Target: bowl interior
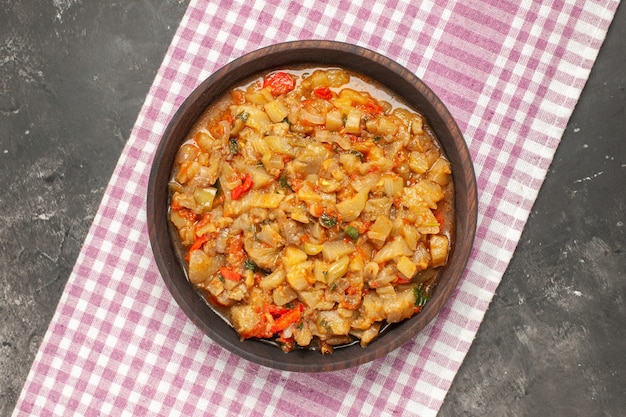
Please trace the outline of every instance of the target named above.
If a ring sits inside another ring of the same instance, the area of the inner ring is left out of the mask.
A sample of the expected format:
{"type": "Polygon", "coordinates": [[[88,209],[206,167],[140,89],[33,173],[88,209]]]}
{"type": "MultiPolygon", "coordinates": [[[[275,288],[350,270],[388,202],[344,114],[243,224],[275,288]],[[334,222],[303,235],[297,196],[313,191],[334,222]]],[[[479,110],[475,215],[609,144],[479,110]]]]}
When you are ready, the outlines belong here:
{"type": "Polygon", "coordinates": [[[477,213],[477,194],[474,170],[466,144],[456,123],[444,105],[430,89],[412,73],[393,61],[375,52],[353,45],[329,41],[297,41],[270,46],[248,54],[226,65],[198,86],[186,100],[171,120],[157,149],[149,180],[147,202],[148,227],[151,244],[160,273],[173,297],[191,320],[205,333],[224,348],[246,359],[262,365],[284,370],[311,372],[338,370],[361,364],[385,355],[413,338],[440,310],[455,288],[468,260],[475,234],[477,213]],[[201,295],[188,282],[184,269],[177,258],[175,246],[172,242],[169,230],[168,207],[168,183],[176,153],[188,132],[207,106],[233,87],[257,73],[301,64],[324,66],[340,66],[362,74],[384,85],[425,116],[443,148],[452,166],[455,189],[456,228],[454,241],[448,262],[431,299],[419,314],[392,327],[383,333],[366,348],[355,345],[335,350],[332,354],[323,356],[318,352],[295,350],[287,354],[270,344],[254,340],[241,341],[236,331],[212,310],[201,295]]]}

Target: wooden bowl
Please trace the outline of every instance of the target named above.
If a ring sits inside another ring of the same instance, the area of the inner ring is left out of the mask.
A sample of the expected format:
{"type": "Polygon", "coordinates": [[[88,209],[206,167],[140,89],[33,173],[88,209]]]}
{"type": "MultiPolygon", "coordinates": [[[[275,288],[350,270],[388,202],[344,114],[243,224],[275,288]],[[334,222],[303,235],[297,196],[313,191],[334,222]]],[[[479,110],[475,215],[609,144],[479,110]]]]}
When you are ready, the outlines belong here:
{"type": "Polygon", "coordinates": [[[474,239],[477,216],[477,191],[473,165],[465,142],[454,119],[440,100],[418,77],[397,63],[375,52],[353,45],[330,41],[311,41],[283,43],[257,50],[227,64],[199,85],[184,102],[169,124],[158,147],[150,174],[147,199],[147,215],[150,240],[157,265],[168,289],[180,307],[199,328],[222,347],[246,359],[264,366],[291,371],[310,372],[333,371],[359,365],[383,356],[415,337],[440,310],[455,288],[468,260],[474,239]],[[190,284],[173,244],[168,215],[168,183],[176,153],[191,127],[207,107],[224,93],[255,74],[281,68],[288,68],[299,64],[308,64],[320,66],[340,66],[365,75],[387,87],[424,115],[438,138],[452,166],[455,188],[456,232],[448,263],[430,300],[419,314],[389,328],[364,349],[357,344],[335,350],[332,354],[322,355],[317,351],[297,350],[287,353],[270,344],[255,340],[241,341],[236,331],[213,311],[204,299],[190,284]]]}

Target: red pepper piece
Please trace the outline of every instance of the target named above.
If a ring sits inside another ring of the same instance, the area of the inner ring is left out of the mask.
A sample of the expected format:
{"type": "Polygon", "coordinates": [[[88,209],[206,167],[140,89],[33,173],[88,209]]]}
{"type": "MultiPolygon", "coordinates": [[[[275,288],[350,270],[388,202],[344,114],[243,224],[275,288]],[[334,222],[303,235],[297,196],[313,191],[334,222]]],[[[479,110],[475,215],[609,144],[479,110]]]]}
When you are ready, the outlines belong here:
{"type": "Polygon", "coordinates": [[[242,275],[234,271],[233,271],[226,267],[221,267],[219,271],[223,278],[228,280],[237,282],[241,281],[242,277],[242,275]]]}
{"type": "Polygon", "coordinates": [[[304,308],[302,304],[298,304],[298,306],[281,315],[276,319],[274,324],[270,330],[274,333],[281,332],[291,325],[291,324],[299,322],[304,308]]]}
{"type": "Polygon", "coordinates": [[[231,195],[232,200],[236,200],[240,198],[253,187],[254,184],[252,179],[250,175],[246,174],[243,180],[243,183],[232,190],[231,195]]]}
{"type": "Polygon", "coordinates": [[[201,237],[196,237],[195,241],[189,249],[185,257],[185,260],[189,261],[191,252],[195,250],[201,249],[201,248],[208,240],[208,236],[199,236],[201,237]]]}

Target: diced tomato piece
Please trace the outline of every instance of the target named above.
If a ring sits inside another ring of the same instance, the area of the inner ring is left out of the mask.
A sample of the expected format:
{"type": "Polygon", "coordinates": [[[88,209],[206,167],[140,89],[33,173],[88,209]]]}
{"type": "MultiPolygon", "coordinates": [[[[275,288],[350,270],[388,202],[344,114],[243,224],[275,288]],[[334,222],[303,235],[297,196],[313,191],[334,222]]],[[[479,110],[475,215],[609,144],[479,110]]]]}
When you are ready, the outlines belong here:
{"type": "Polygon", "coordinates": [[[362,109],[362,110],[370,115],[377,115],[383,112],[383,108],[377,102],[372,99],[368,99],[365,103],[359,106],[358,107],[362,109]]]}
{"type": "Polygon", "coordinates": [[[225,267],[221,267],[219,271],[223,278],[228,280],[237,282],[241,281],[242,277],[242,275],[225,267]]]}
{"type": "Polygon", "coordinates": [[[211,213],[205,213],[194,225],[194,230],[197,234],[197,231],[206,226],[211,222],[212,217],[211,213]]]}
{"type": "Polygon", "coordinates": [[[227,264],[232,266],[233,265],[239,265],[243,264],[247,257],[247,256],[244,250],[243,241],[243,234],[238,234],[231,239],[228,249],[227,258],[227,264]]]}
{"type": "Polygon", "coordinates": [[[265,77],[263,84],[263,88],[269,87],[273,96],[278,96],[282,94],[285,94],[291,91],[295,88],[295,80],[286,72],[279,71],[270,74],[265,77]]]}
{"type": "Polygon", "coordinates": [[[437,209],[434,213],[434,215],[437,220],[439,224],[440,228],[443,228],[445,220],[444,221],[444,216],[442,212],[438,210],[437,209]]]}
{"type": "Polygon", "coordinates": [[[232,95],[233,101],[237,104],[243,104],[245,101],[245,93],[241,90],[234,90],[231,95],[232,95]]]}
{"type": "Polygon", "coordinates": [[[324,87],[320,87],[316,88],[313,92],[315,96],[321,99],[323,99],[328,100],[332,98],[332,93],[329,87],[325,86],[324,87]]]}
{"type": "Polygon", "coordinates": [[[397,284],[406,284],[412,282],[412,280],[398,275],[396,281],[397,284]]]}
{"type": "Polygon", "coordinates": [[[290,309],[286,307],[279,306],[272,304],[267,304],[265,307],[265,312],[269,313],[274,317],[282,315],[290,311],[290,309]]]}
{"type": "Polygon", "coordinates": [[[354,286],[351,285],[345,290],[345,294],[349,295],[353,295],[359,293],[360,291],[360,289],[354,286]]]}

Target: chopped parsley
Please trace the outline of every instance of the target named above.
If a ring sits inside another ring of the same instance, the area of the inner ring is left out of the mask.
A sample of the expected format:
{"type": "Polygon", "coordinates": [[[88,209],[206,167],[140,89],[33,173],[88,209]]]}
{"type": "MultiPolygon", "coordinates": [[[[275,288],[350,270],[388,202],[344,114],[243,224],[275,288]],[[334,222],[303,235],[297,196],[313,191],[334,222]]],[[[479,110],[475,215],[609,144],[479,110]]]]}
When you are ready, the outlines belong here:
{"type": "Polygon", "coordinates": [[[320,221],[322,225],[326,228],[331,228],[337,225],[337,218],[330,215],[326,213],[323,213],[320,218],[320,221]]]}
{"type": "Polygon", "coordinates": [[[417,307],[423,307],[430,298],[430,296],[426,294],[423,288],[423,284],[419,284],[418,286],[414,286],[413,288],[413,292],[416,299],[414,305],[417,307]]]}
{"type": "Polygon", "coordinates": [[[319,323],[325,330],[328,333],[333,333],[333,330],[331,324],[326,321],[325,319],[321,319],[319,323]]]}
{"type": "MultiPolygon", "coordinates": [[[[243,264],[244,268],[247,270],[253,271],[254,272],[258,272],[265,275],[268,275],[272,272],[268,270],[260,267],[253,261],[249,259],[246,259],[243,264]]],[[[254,238],[255,240],[259,241],[255,234],[254,238]]]]}
{"type": "Polygon", "coordinates": [[[256,263],[255,262],[248,259],[244,261],[244,268],[248,270],[254,271],[258,269],[258,267],[256,263]]]}
{"type": "Polygon", "coordinates": [[[289,190],[293,191],[292,187],[290,186],[288,178],[286,175],[282,175],[279,179],[279,185],[283,188],[289,189],[289,190]]]}
{"type": "Polygon", "coordinates": [[[355,150],[351,150],[350,153],[357,156],[362,162],[365,161],[364,155],[359,151],[355,150]]]}

